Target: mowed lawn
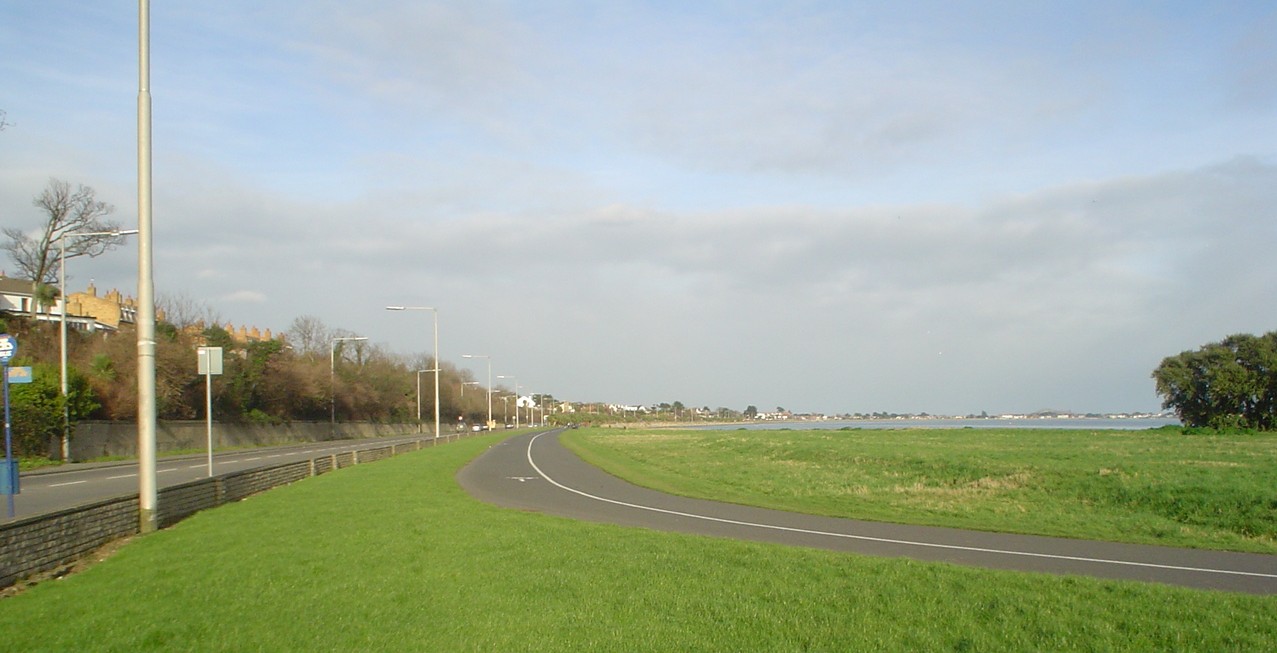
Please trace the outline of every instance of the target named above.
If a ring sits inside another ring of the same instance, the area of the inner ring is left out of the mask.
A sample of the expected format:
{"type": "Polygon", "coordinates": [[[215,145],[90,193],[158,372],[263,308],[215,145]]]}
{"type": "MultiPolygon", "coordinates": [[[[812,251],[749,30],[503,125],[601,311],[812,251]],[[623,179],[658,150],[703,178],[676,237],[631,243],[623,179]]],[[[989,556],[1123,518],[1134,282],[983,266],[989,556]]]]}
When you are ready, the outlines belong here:
{"type": "Polygon", "coordinates": [[[650,430],[584,429],[566,433],[563,441],[589,461],[629,481],[671,493],[793,511],[871,520],[1176,546],[1277,553],[1277,435],[1185,435],[1170,429],[1135,431],[1076,431],[1041,429],[763,430],[650,430]]]}
{"type": "Polygon", "coordinates": [[[0,650],[25,651],[934,651],[1094,651],[1098,650],[1277,651],[1277,599],[1138,583],[993,571],[600,525],[490,506],[471,500],[454,482],[456,470],[502,437],[494,434],[334,472],[199,514],[165,531],[137,538],[104,562],[60,580],[46,582],[0,602],[0,650]]]}

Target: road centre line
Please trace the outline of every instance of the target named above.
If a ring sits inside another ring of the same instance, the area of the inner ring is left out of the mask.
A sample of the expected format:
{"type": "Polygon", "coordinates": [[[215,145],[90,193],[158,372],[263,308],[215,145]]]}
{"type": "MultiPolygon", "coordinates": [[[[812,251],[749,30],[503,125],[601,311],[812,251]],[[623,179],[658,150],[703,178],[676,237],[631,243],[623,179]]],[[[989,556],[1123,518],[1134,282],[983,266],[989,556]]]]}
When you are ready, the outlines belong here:
{"type": "Polygon", "coordinates": [[[82,480],[78,481],[73,481],[48,485],[47,487],[52,488],[68,486],[76,485],[85,483],[89,482],[86,480],[82,480]]]}
{"type": "Polygon", "coordinates": [[[569,492],[591,499],[620,506],[677,516],[714,522],[770,530],[919,547],[1016,556],[1135,567],[1277,579],[1277,574],[1220,569],[1202,568],[1130,561],[975,547],[840,533],[789,527],[721,518],[640,505],[597,496],[564,485],[549,477],[533,460],[532,447],[536,440],[547,433],[540,433],[529,440],[526,453],[528,462],[539,475],[553,485],[569,492]]]}

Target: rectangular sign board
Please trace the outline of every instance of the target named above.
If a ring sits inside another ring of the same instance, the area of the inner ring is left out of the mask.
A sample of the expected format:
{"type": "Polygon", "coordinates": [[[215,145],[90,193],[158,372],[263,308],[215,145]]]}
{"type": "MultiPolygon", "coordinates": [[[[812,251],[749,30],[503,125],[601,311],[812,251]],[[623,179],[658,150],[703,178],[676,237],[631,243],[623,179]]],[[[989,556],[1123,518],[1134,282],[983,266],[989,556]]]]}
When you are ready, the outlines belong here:
{"type": "Polygon", "coordinates": [[[31,383],[33,379],[32,367],[23,366],[21,367],[7,367],[7,379],[10,384],[18,384],[31,383]]]}
{"type": "Polygon", "coordinates": [[[223,372],[223,349],[220,347],[199,347],[197,350],[197,356],[198,374],[203,375],[221,375],[223,372]]]}

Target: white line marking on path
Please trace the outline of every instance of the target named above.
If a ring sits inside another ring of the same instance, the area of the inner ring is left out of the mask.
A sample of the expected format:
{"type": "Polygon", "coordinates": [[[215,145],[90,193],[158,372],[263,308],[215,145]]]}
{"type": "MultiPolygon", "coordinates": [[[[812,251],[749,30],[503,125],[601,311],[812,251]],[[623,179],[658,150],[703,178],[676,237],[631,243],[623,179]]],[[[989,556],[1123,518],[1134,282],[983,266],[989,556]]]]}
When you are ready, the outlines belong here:
{"type": "Polygon", "coordinates": [[[640,505],[597,496],[564,485],[551,478],[537,466],[532,457],[532,446],[538,438],[546,433],[540,433],[528,441],[527,460],[540,476],[557,487],[581,496],[603,502],[636,509],[714,522],[780,531],[884,543],[953,550],[1082,562],[1206,573],[1245,576],[1277,579],[1277,574],[1181,566],[1129,561],[986,548],[955,545],[829,532],[734,520],[640,505]]]}
{"type": "Polygon", "coordinates": [[[111,476],[105,480],[115,480],[127,478],[132,478],[138,476],[135,474],[127,474],[123,475],[111,476]]]}
{"type": "Polygon", "coordinates": [[[48,487],[52,488],[68,486],[81,484],[89,482],[86,480],[82,480],[78,481],[74,481],[54,484],[50,484],[48,487]]]}

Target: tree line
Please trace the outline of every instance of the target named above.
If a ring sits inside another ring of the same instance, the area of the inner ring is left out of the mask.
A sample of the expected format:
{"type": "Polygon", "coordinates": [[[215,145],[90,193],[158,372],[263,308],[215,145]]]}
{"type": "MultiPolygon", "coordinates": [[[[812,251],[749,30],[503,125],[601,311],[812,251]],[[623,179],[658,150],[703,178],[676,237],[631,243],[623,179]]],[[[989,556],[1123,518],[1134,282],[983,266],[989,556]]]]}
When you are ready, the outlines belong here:
{"type": "MultiPolygon", "coordinates": [[[[162,321],[156,326],[156,416],[163,420],[188,420],[205,418],[205,379],[197,373],[197,346],[223,347],[223,374],[212,377],[213,414],[216,420],[267,423],[330,420],[416,423],[419,370],[434,370],[434,358],[421,354],[404,357],[368,341],[335,341],[349,333],[308,316],[294,320],[286,338],[244,342],[220,326],[162,321]]],[[[68,391],[65,403],[60,390],[60,348],[58,324],[12,316],[0,320],[0,331],[14,335],[19,343],[18,355],[10,365],[33,367],[33,383],[11,385],[12,428],[18,453],[25,456],[43,456],[49,438],[61,435],[64,404],[72,422],[84,420],[134,421],[137,413],[136,338],[130,327],[113,334],[68,332],[68,391]]],[[[473,373],[443,361],[440,366],[440,413],[444,428],[487,421],[487,389],[474,384],[473,373]]],[[[420,374],[421,415],[434,421],[434,373],[420,374]]],[[[168,304],[177,315],[190,317],[190,309],[170,300],[168,304]]],[[[502,417],[498,400],[495,419],[502,417]]],[[[554,401],[547,395],[536,399],[554,401]]]]}

